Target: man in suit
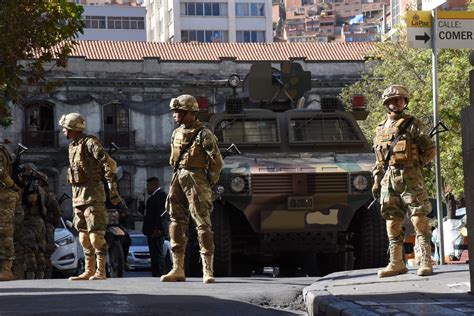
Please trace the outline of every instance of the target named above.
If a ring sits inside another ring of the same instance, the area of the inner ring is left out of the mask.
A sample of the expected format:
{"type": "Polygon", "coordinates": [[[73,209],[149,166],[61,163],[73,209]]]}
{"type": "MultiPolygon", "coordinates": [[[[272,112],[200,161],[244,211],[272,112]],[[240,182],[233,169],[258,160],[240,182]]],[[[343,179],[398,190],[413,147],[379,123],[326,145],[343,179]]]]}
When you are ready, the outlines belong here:
{"type": "Polygon", "coordinates": [[[147,193],[150,195],[146,202],[145,212],[143,227],[143,234],[147,236],[151,260],[152,277],[159,277],[165,272],[163,250],[163,245],[166,234],[166,228],[165,221],[160,215],[165,211],[166,193],[161,189],[159,179],[156,177],[147,178],[147,193]]]}

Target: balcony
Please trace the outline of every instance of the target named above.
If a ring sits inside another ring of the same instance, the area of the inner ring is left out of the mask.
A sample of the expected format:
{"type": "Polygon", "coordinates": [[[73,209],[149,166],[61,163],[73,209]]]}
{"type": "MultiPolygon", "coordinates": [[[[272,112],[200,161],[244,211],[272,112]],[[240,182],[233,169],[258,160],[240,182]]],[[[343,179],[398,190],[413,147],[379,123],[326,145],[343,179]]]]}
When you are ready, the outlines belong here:
{"type": "Polygon", "coordinates": [[[58,137],[59,131],[22,131],[22,142],[25,146],[33,148],[39,148],[43,147],[56,148],[58,147],[58,137]]]}
{"type": "Polygon", "coordinates": [[[99,131],[99,135],[103,145],[106,149],[113,142],[121,148],[135,148],[135,131],[99,131]]]}

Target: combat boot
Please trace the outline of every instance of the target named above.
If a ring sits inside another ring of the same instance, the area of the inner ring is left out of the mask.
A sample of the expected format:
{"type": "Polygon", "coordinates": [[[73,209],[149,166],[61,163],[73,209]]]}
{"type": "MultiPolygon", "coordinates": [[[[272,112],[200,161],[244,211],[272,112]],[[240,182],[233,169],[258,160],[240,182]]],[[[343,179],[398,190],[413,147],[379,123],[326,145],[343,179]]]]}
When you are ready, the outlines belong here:
{"type": "Polygon", "coordinates": [[[97,259],[97,269],[94,275],[89,278],[89,280],[105,280],[107,279],[106,274],[106,255],[100,254],[102,255],[96,255],[97,259]]]}
{"type": "Polygon", "coordinates": [[[45,273],[42,271],[38,271],[40,272],[36,272],[35,279],[44,279],[45,273]]]}
{"type": "MultiPolygon", "coordinates": [[[[417,253],[417,255],[419,263],[419,268],[417,271],[417,275],[420,276],[425,276],[432,275],[433,273],[431,255],[431,245],[428,243],[424,242],[420,242],[420,244],[415,247],[415,253],[417,253]]],[[[422,239],[421,237],[419,240],[422,239]]]]}
{"type": "Polygon", "coordinates": [[[95,274],[96,268],[96,259],[95,255],[86,255],[85,258],[85,271],[81,274],[78,276],[74,276],[69,278],[69,280],[87,280],[95,274]]]}
{"type": "Polygon", "coordinates": [[[185,255],[184,253],[176,253],[172,252],[173,265],[173,269],[167,274],[160,277],[161,282],[168,282],[185,281],[184,263],[185,255]]]}
{"type": "Polygon", "coordinates": [[[390,262],[385,268],[378,271],[378,278],[393,276],[400,274],[408,273],[408,270],[402,258],[402,244],[391,243],[389,247],[390,257],[390,262]]]}
{"type": "Polygon", "coordinates": [[[0,281],[7,281],[14,280],[14,276],[12,272],[12,260],[2,260],[1,263],[0,277],[0,281]]]}
{"type": "Polygon", "coordinates": [[[36,275],[36,273],[31,271],[27,271],[25,275],[25,279],[28,280],[34,280],[36,275]]]}
{"type": "Polygon", "coordinates": [[[201,254],[202,263],[203,271],[203,283],[214,283],[215,281],[213,267],[213,255],[205,255],[201,254]]]}

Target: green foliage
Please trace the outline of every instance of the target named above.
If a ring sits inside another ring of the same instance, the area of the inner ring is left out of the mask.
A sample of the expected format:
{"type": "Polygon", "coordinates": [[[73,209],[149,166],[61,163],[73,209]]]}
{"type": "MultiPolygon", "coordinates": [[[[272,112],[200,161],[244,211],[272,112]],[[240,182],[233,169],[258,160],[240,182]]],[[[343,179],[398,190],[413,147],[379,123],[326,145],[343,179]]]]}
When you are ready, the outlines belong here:
{"type": "Polygon", "coordinates": [[[2,0],[0,6],[0,125],[5,127],[11,125],[11,114],[8,105],[8,101],[19,102],[21,98],[20,88],[26,84],[40,83],[46,90],[51,88],[51,83],[46,83],[44,64],[53,61],[55,66],[64,67],[75,43],[73,39],[83,30],[83,23],[81,16],[84,8],[65,0],[2,0]]]}
{"type": "MultiPolygon", "coordinates": [[[[367,120],[361,124],[365,134],[370,140],[374,137],[376,125],[383,120],[386,114],[386,109],[382,104],[381,97],[383,90],[391,84],[401,84],[407,86],[411,93],[408,112],[423,120],[429,129],[433,126],[432,73],[432,61],[431,50],[416,49],[408,48],[403,38],[399,43],[380,43],[374,57],[368,61],[371,70],[358,82],[345,88],[340,95],[347,105],[354,94],[362,94],[366,96],[368,108],[370,114],[367,120]]],[[[469,105],[469,71],[471,67],[469,63],[469,56],[470,50],[452,49],[441,49],[438,53],[438,111],[439,119],[448,127],[449,133],[440,133],[441,170],[445,189],[453,192],[458,199],[463,193],[463,167],[460,116],[461,109],[469,105]]],[[[434,166],[431,170],[427,170],[426,177],[430,195],[435,196],[434,166]]]]}

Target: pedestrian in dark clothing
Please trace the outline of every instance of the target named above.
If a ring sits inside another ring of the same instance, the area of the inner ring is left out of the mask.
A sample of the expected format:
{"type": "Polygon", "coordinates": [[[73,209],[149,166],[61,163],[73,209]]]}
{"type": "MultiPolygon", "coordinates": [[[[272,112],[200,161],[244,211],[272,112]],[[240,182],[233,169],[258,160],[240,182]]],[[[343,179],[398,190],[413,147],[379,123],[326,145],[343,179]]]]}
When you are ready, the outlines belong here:
{"type": "Polygon", "coordinates": [[[152,177],[147,180],[147,193],[150,195],[146,202],[145,213],[143,225],[143,234],[147,236],[150,254],[152,275],[154,277],[160,277],[165,271],[163,249],[163,245],[166,234],[167,227],[166,226],[166,222],[160,215],[165,211],[166,193],[161,189],[159,179],[156,177],[152,177]]]}

